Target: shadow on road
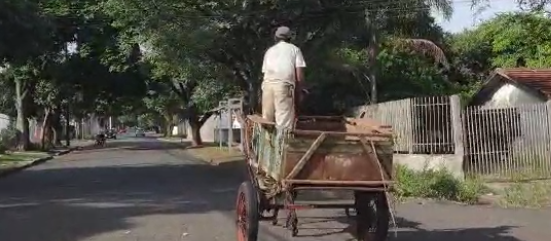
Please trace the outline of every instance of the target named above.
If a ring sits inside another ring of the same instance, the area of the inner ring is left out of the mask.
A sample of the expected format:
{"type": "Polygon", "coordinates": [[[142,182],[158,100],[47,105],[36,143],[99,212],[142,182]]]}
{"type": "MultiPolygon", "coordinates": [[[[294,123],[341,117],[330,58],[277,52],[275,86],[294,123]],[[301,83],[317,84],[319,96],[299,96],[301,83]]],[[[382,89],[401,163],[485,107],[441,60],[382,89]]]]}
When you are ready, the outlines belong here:
{"type": "Polygon", "coordinates": [[[473,241],[521,241],[521,240],[510,235],[511,229],[518,227],[514,226],[479,227],[474,228],[454,229],[449,229],[427,230],[422,228],[420,223],[397,217],[396,224],[398,231],[390,233],[390,240],[399,241],[421,240],[426,241],[462,241],[466,240],[473,241]],[[401,230],[406,229],[410,230],[412,231],[401,230]]]}
{"type": "MultiPolygon", "coordinates": [[[[472,241],[523,241],[510,234],[512,229],[517,228],[516,226],[477,227],[457,229],[447,229],[427,230],[422,228],[420,223],[397,217],[396,224],[396,228],[391,228],[389,235],[389,240],[396,241],[463,241],[467,240],[472,241]]],[[[324,230],[313,235],[301,235],[299,231],[299,237],[312,237],[317,238],[342,233],[348,233],[351,237],[356,237],[356,226],[354,218],[348,218],[342,215],[338,217],[318,218],[308,218],[310,221],[299,221],[300,225],[299,230],[304,230],[311,229],[311,225],[317,225],[312,229],[322,229],[324,230]],[[324,228],[322,224],[333,220],[345,224],[345,229],[324,228]]],[[[351,241],[356,239],[346,240],[351,241]]]]}
{"type": "Polygon", "coordinates": [[[413,240],[426,241],[463,241],[467,240],[472,241],[523,241],[509,234],[510,230],[516,227],[508,226],[498,226],[496,227],[475,228],[459,229],[429,230],[403,231],[399,231],[396,238],[392,233],[389,240],[400,241],[409,241],[413,240]]]}
{"type": "MultiPolygon", "coordinates": [[[[121,165],[105,167],[89,167],[28,170],[20,174],[0,181],[0,231],[2,241],[36,241],[40,240],[63,241],[74,241],[109,232],[121,232],[122,237],[124,231],[133,229],[136,225],[136,220],[146,216],[173,215],[233,210],[236,189],[243,180],[244,169],[235,165],[227,165],[215,167],[201,164],[171,165],[146,164],[142,166],[121,165]]],[[[229,219],[227,225],[234,225],[229,219]]]]}

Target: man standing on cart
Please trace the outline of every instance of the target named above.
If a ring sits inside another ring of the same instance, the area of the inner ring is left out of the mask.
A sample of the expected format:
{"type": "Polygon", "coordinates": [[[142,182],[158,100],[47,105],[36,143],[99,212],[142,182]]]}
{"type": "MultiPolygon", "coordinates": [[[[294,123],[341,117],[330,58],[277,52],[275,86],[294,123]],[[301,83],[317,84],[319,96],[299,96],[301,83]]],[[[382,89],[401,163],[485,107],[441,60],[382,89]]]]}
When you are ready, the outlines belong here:
{"type": "Polygon", "coordinates": [[[291,38],[291,32],[289,28],[285,26],[280,26],[275,33],[275,38],[276,44],[269,48],[265,53],[263,62],[262,71],[264,75],[262,85],[262,114],[263,118],[276,123],[277,127],[292,128],[295,120],[295,103],[300,102],[301,94],[300,90],[304,79],[304,69],[306,66],[301,50],[290,42],[291,38]]]}

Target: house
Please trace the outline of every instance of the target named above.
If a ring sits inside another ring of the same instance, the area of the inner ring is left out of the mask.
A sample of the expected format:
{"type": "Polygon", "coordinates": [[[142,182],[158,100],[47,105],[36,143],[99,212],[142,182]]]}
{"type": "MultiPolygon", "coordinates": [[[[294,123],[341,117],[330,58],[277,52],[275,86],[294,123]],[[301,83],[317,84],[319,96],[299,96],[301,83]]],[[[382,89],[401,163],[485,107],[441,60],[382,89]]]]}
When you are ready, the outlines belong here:
{"type": "Polygon", "coordinates": [[[551,99],[551,69],[508,68],[497,68],[494,72],[487,80],[480,89],[473,97],[469,103],[470,106],[476,105],[490,107],[508,107],[546,102],[551,99]]]}
{"type": "Polygon", "coordinates": [[[463,116],[465,124],[464,128],[466,137],[466,153],[477,153],[467,157],[468,162],[472,163],[479,162],[478,160],[494,160],[494,162],[501,162],[505,160],[517,159],[516,155],[522,152],[530,152],[529,148],[538,149],[547,149],[551,139],[551,131],[550,127],[551,113],[546,102],[551,101],[551,69],[507,68],[497,69],[493,73],[469,102],[469,106],[464,112],[463,116]]]}

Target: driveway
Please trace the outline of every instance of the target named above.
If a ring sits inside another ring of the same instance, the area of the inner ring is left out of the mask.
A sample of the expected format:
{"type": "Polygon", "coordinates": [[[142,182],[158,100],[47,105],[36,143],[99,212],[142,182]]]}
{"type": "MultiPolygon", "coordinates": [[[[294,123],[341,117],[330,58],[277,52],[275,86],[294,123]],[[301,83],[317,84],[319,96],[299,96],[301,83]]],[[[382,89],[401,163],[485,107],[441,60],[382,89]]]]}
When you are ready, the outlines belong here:
{"type": "MultiPolygon", "coordinates": [[[[244,177],[244,167],[237,164],[214,167],[193,160],[178,149],[179,143],[163,143],[150,138],[129,138],[109,142],[106,148],[85,150],[73,153],[0,180],[0,241],[178,241],[182,240],[205,241],[235,241],[233,214],[236,189],[244,177]]],[[[551,235],[551,211],[531,210],[508,210],[490,207],[411,202],[397,207],[398,222],[397,237],[392,236],[390,240],[405,241],[547,241],[551,235]]],[[[312,210],[299,213],[300,236],[293,239],[283,227],[266,224],[261,225],[260,241],[301,240],[305,241],[324,240],[351,240],[349,225],[341,210],[312,210]]]]}

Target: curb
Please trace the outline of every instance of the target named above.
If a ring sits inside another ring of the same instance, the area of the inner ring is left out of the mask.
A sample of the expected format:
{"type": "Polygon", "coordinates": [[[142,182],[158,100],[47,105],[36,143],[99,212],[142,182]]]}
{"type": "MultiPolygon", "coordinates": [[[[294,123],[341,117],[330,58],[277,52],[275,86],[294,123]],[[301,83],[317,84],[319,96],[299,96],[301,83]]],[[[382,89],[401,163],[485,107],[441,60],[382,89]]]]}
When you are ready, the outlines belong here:
{"type": "Polygon", "coordinates": [[[181,138],[165,138],[161,137],[159,138],[153,138],[156,139],[156,140],[161,142],[174,143],[183,143],[187,142],[185,139],[181,138]]]}
{"type": "Polygon", "coordinates": [[[211,166],[219,166],[224,165],[229,163],[238,162],[244,161],[245,158],[244,157],[242,158],[233,158],[229,160],[218,161],[214,160],[209,160],[198,158],[196,159],[201,159],[199,160],[211,166]]]}
{"type": "Polygon", "coordinates": [[[35,159],[24,165],[16,167],[17,168],[12,168],[8,170],[0,172],[0,178],[3,178],[10,175],[15,174],[26,169],[46,162],[53,159],[57,156],[61,156],[73,152],[73,151],[82,149],[82,147],[78,146],[80,147],[75,147],[64,150],[45,157],[35,159]]]}

